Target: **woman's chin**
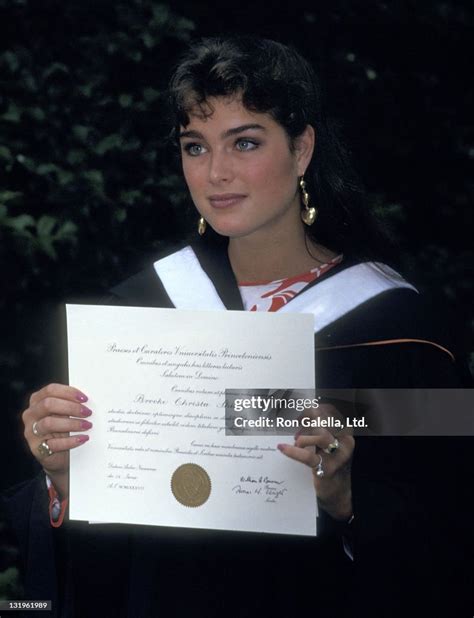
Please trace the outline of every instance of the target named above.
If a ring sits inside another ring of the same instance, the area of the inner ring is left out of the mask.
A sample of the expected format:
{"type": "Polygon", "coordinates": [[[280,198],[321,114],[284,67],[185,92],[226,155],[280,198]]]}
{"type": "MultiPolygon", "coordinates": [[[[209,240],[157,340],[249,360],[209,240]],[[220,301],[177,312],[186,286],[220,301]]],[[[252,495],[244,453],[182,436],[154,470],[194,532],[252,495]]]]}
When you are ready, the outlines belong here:
{"type": "Polygon", "coordinates": [[[250,234],[249,228],[242,225],[232,225],[228,224],[214,225],[210,224],[213,230],[219,235],[227,237],[231,239],[244,237],[250,234]]]}

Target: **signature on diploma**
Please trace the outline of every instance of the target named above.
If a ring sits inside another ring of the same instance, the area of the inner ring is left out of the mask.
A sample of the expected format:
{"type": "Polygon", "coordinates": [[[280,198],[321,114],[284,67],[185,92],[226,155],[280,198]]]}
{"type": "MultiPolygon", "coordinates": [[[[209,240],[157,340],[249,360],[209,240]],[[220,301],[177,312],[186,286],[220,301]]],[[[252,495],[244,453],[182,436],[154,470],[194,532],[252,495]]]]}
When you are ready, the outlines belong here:
{"type": "Polygon", "coordinates": [[[281,480],[273,479],[267,476],[259,476],[255,477],[251,476],[240,476],[240,482],[233,487],[232,490],[236,495],[249,496],[261,496],[264,501],[270,503],[275,503],[287,492],[287,488],[285,486],[285,480],[281,480]]]}

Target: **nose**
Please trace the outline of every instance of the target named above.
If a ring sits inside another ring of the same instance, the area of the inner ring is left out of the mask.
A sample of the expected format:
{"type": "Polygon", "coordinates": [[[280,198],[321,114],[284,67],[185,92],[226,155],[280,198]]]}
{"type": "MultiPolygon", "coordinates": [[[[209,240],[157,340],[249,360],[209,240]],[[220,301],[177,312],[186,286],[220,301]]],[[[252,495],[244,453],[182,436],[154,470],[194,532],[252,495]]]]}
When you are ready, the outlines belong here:
{"type": "Polygon", "coordinates": [[[216,184],[228,182],[233,179],[233,168],[230,155],[225,152],[218,152],[213,154],[212,154],[209,160],[209,179],[211,183],[216,184]]]}

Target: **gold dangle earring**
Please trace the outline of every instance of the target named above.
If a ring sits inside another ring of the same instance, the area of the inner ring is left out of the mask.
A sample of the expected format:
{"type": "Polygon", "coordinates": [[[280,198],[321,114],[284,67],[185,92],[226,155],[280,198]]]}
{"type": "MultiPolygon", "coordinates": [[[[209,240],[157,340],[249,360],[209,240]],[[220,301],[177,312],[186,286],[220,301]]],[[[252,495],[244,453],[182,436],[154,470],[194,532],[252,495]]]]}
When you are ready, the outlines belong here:
{"type": "Polygon", "coordinates": [[[318,213],[317,209],[313,206],[309,206],[310,197],[306,189],[306,183],[303,176],[299,179],[299,186],[300,188],[302,201],[305,209],[301,211],[301,219],[306,225],[311,226],[315,221],[317,217],[318,213]]]}
{"type": "Polygon", "coordinates": [[[199,219],[198,224],[198,234],[201,236],[203,236],[206,230],[207,226],[206,220],[201,216],[199,219]]]}

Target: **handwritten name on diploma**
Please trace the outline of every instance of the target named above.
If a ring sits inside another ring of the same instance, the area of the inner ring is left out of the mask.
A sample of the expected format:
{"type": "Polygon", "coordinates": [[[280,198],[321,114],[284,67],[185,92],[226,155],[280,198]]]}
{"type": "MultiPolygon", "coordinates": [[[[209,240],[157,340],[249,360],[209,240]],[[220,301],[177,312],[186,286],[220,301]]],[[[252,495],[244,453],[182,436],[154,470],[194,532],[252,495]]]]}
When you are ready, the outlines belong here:
{"type": "Polygon", "coordinates": [[[232,488],[233,493],[237,495],[250,496],[261,496],[266,503],[277,503],[278,499],[285,495],[288,490],[285,486],[285,481],[272,479],[267,476],[261,476],[255,477],[249,475],[240,477],[240,482],[232,488]]]}
{"type": "Polygon", "coordinates": [[[239,416],[233,418],[234,427],[239,428],[286,428],[290,429],[307,428],[335,428],[339,429],[350,428],[364,428],[368,427],[365,417],[346,417],[345,421],[334,417],[320,418],[322,417],[314,418],[305,417],[301,419],[286,419],[281,417],[271,418],[262,416],[256,419],[250,419],[239,416]]]}

